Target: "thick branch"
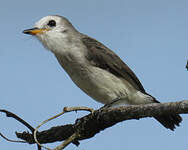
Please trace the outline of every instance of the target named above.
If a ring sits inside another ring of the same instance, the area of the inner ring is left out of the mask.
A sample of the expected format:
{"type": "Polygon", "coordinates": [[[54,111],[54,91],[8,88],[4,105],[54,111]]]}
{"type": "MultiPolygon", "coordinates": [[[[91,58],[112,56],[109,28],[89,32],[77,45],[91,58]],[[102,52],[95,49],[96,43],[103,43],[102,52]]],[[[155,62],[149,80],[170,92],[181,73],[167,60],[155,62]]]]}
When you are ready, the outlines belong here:
{"type": "MultiPolygon", "coordinates": [[[[188,100],[184,101],[167,103],[156,103],[144,105],[137,105],[127,106],[115,108],[105,109],[101,109],[97,110],[92,113],[77,120],[76,120],[75,124],[71,124],[67,125],[54,127],[48,130],[40,132],[37,135],[38,141],[41,143],[47,143],[64,140],[71,136],[73,133],[77,133],[79,135],[77,139],[75,140],[80,140],[87,139],[92,137],[96,134],[105,129],[112,126],[117,123],[125,120],[136,119],[147,117],[158,116],[156,115],[173,114],[184,114],[188,113],[188,100]]],[[[18,138],[20,138],[26,141],[31,144],[34,143],[33,135],[25,132],[21,133],[16,133],[18,138]]]]}

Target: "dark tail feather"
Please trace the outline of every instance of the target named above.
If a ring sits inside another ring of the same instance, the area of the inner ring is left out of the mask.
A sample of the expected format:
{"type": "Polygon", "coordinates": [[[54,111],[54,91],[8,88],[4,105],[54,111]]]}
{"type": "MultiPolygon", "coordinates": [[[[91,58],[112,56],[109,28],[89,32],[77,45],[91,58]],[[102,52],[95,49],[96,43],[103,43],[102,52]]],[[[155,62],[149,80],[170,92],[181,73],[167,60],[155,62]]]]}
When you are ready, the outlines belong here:
{"type": "Polygon", "coordinates": [[[181,121],[182,121],[182,119],[180,115],[176,114],[171,114],[173,115],[165,115],[153,117],[157,120],[165,127],[172,130],[172,131],[177,127],[175,126],[179,126],[181,121]]]}
{"type": "MultiPolygon", "coordinates": [[[[177,114],[170,114],[172,115],[167,115],[155,116],[154,118],[159,121],[162,125],[168,129],[172,130],[173,132],[174,130],[176,127],[177,126],[179,126],[182,120],[181,116],[177,114]]],[[[156,103],[161,103],[158,101],[152,96],[146,93],[148,95],[152,97],[153,97],[153,101],[156,103]]]]}

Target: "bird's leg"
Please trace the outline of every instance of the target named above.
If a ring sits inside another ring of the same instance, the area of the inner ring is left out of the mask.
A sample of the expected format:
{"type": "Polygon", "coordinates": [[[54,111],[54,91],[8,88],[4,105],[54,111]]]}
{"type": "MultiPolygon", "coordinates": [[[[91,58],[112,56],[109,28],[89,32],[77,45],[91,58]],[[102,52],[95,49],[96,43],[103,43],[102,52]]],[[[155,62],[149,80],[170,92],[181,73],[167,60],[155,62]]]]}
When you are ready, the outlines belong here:
{"type": "Polygon", "coordinates": [[[102,108],[102,109],[111,107],[113,104],[121,100],[121,98],[119,97],[117,98],[116,98],[109,103],[105,104],[102,108]]]}

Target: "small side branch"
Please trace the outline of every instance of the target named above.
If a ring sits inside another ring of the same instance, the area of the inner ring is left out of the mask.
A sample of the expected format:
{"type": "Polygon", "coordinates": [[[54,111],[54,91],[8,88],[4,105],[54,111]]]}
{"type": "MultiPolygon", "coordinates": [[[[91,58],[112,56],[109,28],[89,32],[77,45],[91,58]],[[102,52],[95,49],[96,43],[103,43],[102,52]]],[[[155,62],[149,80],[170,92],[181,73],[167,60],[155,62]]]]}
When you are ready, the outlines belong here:
{"type": "Polygon", "coordinates": [[[6,110],[2,109],[0,109],[0,113],[1,112],[5,113],[7,117],[9,117],[13,118],[25,126],[32,132],[34,132],[34,128],[28,123],[24,120],[15,114],[6,110]]]}
{"type": "MultiPolygon", "coordinates": [[[[31,125],[21,118],[15,114],[6,110],[2,109],[0,109],[0,113],[1,112],[5,113],[7,117],[9,117],[13,118],[28,128],[32,133],[33,134],[34,133],[34,129],[31,125]]],[[[1,137],[2,137],[7,140],[11,142],[20,142],[24,143],[24,141],[14,141],[16,140],[11,140],[7,138],[1,133],[1,137]]],[[[41,150],[41,145],[40,147],[37,143],[37,146],[38,150],[41,150]]],[[[26,140],[25,140],[26,143],[28,141],[26,140]]]]}
{"type": "MultiPolygon", "coordinates": [[[[91,108],[86,107],[82,106],[78,107],[64,107],[63,111],[61,113],[57,114],[54,116],[44,121],[39,125],[36,128],[34,132],[34,139],[37,144],[42,147],[48,150],[52,150],[51,149],[45,146],[44,146],[38,141],[37,136],[38,129],[43,125],[48,122],[58,117],[59,117],[68,112],[77,111],[75,112],[80,111],[86,111],[93,112],[95,111],[91,108]]],[[[67,139],[59,146],[54,149],[55,150],[60,150],[64,148],[69,144],[72,142],[73,143],[78,146],[80,144],[78,143],[80,142],[76,141],[77,137],[76,135],[78,134],[74,133],[72,136],[67,139]]]]}
{"type": "Polygon", "coordinates": [[[26,141],[22,141],[14,140],[10,139],[5,136],[0,132],[0,136],[7,141],[17,143],[26,143],[26,141]]]}

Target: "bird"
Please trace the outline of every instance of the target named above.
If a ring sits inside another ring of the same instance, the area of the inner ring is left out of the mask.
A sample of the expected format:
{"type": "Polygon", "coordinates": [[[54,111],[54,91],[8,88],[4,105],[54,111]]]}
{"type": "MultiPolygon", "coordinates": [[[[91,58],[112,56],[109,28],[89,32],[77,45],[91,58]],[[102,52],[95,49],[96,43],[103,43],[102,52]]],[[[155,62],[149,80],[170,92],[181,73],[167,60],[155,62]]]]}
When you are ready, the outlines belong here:
{"type": "MultiPolygon", "coordinates": [[[[122,61],[121,58],[106,46],[100,42],[95,39],[88,36],[78,31],[67,18],[57,15],[50,15],[43,18],[36,22],[33,28],[24,30],[23,33],[31,35],[36,37],[42,44],[45,48],[53,53],[62,67],[67,73],[73,82],[83,91],[89,96],[95,100],[101,103],[106,105],[110,104],[115,105],[121,104],[130,105],[138,105],[156,103],[160,103],[158,100],[146,92],[143,86],[133,71],[129,68],[127,64],[122,61]]],[[[173,131],[179,125],[182,120],[181,116],[177,114],[166,114],[162,115],[157,115],[153,117],[158,121],[165,127],[173,131]]]]}

